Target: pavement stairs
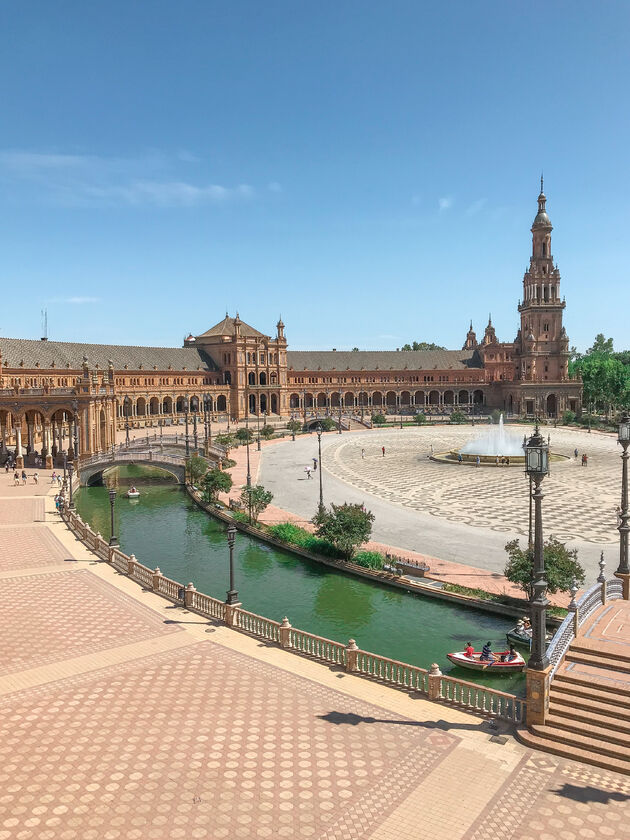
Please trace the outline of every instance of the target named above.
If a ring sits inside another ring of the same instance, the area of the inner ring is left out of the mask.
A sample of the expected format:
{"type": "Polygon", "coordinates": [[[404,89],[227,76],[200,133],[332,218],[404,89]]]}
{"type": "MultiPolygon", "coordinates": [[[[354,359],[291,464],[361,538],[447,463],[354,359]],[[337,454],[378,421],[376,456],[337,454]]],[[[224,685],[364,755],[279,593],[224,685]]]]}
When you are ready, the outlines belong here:
{"type": "Polygon", "coordinates": [[[581,636],[572,643],[551,684],[549,711],[545,724],[518,730],[518,738],[525,745],[561,756],[630,775],[630,655],[617,651],[609,644],[603,649],[581,636]]]}

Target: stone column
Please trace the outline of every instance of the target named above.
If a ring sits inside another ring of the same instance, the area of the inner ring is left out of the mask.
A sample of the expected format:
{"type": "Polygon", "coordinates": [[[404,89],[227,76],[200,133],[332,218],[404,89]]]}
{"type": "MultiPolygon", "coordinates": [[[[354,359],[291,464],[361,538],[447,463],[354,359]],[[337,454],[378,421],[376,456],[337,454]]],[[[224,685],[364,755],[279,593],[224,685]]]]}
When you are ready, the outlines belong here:
{"type": "Polygon", "coordinates": [[[0,420],[0,455],[5,455],[7,451],[6,441],[7,433],[7,418],[6,415],[4,420],[0,420]]]}
{"type": "Polygon", "coordinates": [[[68,423],[68,447],[67,456],[69,461],[73,461],[75,457],[74,444],[74,425],[76,421],[73,419],[69,418],[68,423]]]}
{"type": "Polygon", "coordinates": [[[26,451],[28,455],[32,454],[34,450],[34,420],[27,420],[27,444],[26,451]]]}
{"type": "Polygon", "coordinates": [[[51,452],[51,424],[49,420],[45,420],[43,432],[44,438],[44,445],[42,451],[42,457],[45,457],[45,469],[53,469],[53,458],[51,452]]]}
{"type": "Polygon", "coordinates": [[[432,700],[437,700],[441,698],[441,683],[442,673],[437,663],[433,663],[430,667],[428,674],[428,697],[432,700]]]}
{"type": "Polygon", "coordinates": [[[51,452],[53,459],[57,456],[58,452],[57,439],[57,424],[54,418],[51,422],[51,452]]]}
{"type": "Polygon", "coordinates": [[[16,467],[22,469],[24,466],[24,461],[22,448],[21,429],[21,418],[18,419],[19,425],[15,425],[15,437],[16,445],[15,449],[16,457],[16,467]]]}
{"type": "Polygon", "coordinates": [[[549,704],[550,673],[553,666],[549,665],[545,670],[536,670],[526,669],[527,722],[528,727],[535,725],[544,725],[548,714],[549,704]]]}

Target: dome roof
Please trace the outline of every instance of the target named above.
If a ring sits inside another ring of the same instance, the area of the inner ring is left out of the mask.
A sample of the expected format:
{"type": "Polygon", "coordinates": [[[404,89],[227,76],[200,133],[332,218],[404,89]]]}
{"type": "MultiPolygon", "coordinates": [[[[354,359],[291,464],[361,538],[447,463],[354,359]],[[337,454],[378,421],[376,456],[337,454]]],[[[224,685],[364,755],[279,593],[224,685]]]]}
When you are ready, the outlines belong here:
{"type": "Polygon", "coordinates": [[[540,210],[537,214],[535,218],[533,223],[533,227],[551,227],[551,223],[548,215],[545,210],[540,210]]]}

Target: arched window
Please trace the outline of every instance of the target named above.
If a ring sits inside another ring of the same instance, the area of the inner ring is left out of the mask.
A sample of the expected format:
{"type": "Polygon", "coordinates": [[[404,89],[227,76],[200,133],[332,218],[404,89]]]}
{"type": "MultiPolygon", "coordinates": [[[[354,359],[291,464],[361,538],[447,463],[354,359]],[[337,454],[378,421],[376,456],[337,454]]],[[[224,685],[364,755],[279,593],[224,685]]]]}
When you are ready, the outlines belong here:
{"type": "Polygon", "coordinates": [[[259,381],[260,385],[264,385],[263,386],[267,384],[267,379],[266,374],[265,372],[261,372],[259,376],[259,381]]]}
{"type": "Polygon", "coordinates": [[[248,384],[252,386],[256,385],[256,380],[255,373],[251,371],[248,375],[248,384]]]}
{"type": "Polygon", "coordinates": [[[548,243],[544,242],[542,244],[542,256],[545,257],[547,256],[547,244],[548,243]]]}

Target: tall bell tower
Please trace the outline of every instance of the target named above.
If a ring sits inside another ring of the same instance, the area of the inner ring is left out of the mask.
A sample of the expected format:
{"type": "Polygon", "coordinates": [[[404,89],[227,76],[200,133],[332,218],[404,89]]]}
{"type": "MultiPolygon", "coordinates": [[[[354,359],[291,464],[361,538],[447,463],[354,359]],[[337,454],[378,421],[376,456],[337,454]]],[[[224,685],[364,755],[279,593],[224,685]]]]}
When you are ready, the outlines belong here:
{"type": "Polygon", "coordinates": [[[518,307],[521,324],[516,348],[520,361],[519,380],[537,382],[560,382],[568,379],[568,338],[562,322],[565,302],[560,296],[560,273],[554,263],[551,251],[551,233],[553,228],[546,210],[546,199],[541,176],[541,189],[538,198],[538,211],[532,226],[532,252],[529,266],[523,277],[523,298],[518,307]]]}

